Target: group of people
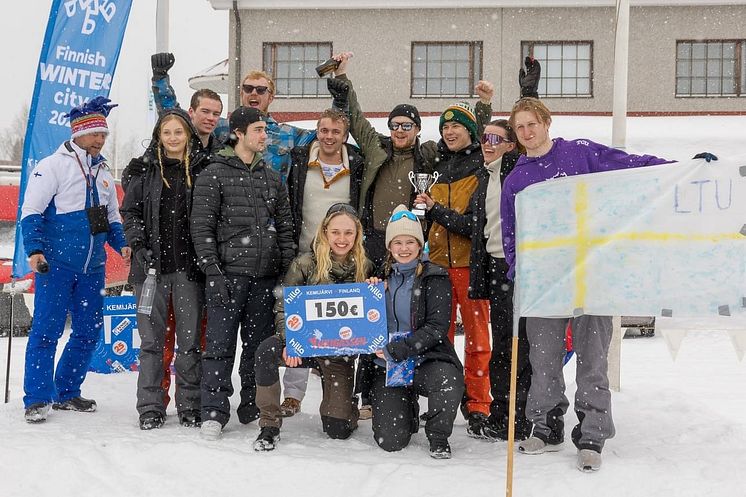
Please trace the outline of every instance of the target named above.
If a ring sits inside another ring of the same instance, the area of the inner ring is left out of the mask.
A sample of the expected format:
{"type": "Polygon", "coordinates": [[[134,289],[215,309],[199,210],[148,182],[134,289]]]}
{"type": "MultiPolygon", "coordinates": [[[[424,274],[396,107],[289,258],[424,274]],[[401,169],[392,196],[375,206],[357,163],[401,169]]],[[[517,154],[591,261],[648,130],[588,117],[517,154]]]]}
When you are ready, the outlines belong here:
{"type": "MultiPolygon", "coordinates": [[[[439,119],[440,141],[420,142],[421,118],[415,105],[397,104],[388,116],[389,136],[378,133],[365,116],[348,73],[351,53],[335,54],[339,66],[327,83],[334,105],[320,114],[315,131],[276,122],[268,112],[276,91],[270,74],[252,70],[241,80],[241,105],[223,120],[221,96],[209,90],[196,91],[186,112],[180,108],[168,78],[174,55],[162,53],[152,56],[154,93],[160,116],[145,154],[132,160],[121,177],[125,194],[120,216],[112,179],[99,153],[107,132],[108,99],[95,99],[71,111],[72,138],[36,167],[29,181],[21,221],[31,268],[37,272],[36,313],[26,352],[25,402],[27,422],[43,422],[51,408],[93,412],[97,404],[80,396],[80,386],[102,324],[103,246],[106,241],[131,261],[130,280],[139,299],[148,270],[156,270],[157,284],[151,314],[137,314],[141,343],[137,389],[138,424],[143,431],[161,427],[166,421],[170,359],[176,342],[176,408],[180,424],[199,428],[203,438],[217,440],[231,417],[232,375],[240,335],[238,420],[244,425],[258,419],[260,430],[253,449],[263,452],[277,448],[283,419],[300,411],[311,369],[317,370],[323,383],[320,411],[323,431],[331,438],[348,439],[362,419],[371,418],[375,442],[386,451],[402,450],[423,423],[432,458],[451,458],[449,439],[459,409],[467,421],[468,436],[491,441],[508,440],[515,255],[515,196],[528,185],[558,177],[668,162],[652,156],[635,156],[586,140],[550,139],[551,113],[538,98],[539,62],[527,57],[519,78],[521,94],[508,119],[491,120],[492,83],[479,81],[476,106],[461,101],[446,108],[439,119]],[[386,282],[387,332],[409,332],[405,339],[389,343],[369,357],[290,358],[285,347],[285,323],[281,286],[386,282]],[[409,387],[386,387],[386,362],[414,359],[414,380],[409,387]],[[69,310],[73,319],[71,336],[54,376],[54,351],[69,310]],[[430,192],[417,192],[408,179],[411,173],[438,173],[430,192]],[[453,344],[458,308],[466,334],[463,366],[453,344]],[[106,226],[97,232],[96,211],[102,211],[106,226]],[[420,415],[418,396],[428,397],[427,410],[420,415]],[[424,205],[425,215],[420,218],[409,209],[424,205]],[[278,367],[286,366],[282,386],[278,367]]],[[[605,441],[614,436],[606,361],[611,335],[610,316],[580,316],[570,319],[520,318],[514,431],[521,453],[538,454],[560,450],[565,438],[563,418],[568,408],[562,371],[566,325],[571,322],[577,363],[576,424],[571,438],[578,451],[578,469],[599,470],[605,441]]]]}

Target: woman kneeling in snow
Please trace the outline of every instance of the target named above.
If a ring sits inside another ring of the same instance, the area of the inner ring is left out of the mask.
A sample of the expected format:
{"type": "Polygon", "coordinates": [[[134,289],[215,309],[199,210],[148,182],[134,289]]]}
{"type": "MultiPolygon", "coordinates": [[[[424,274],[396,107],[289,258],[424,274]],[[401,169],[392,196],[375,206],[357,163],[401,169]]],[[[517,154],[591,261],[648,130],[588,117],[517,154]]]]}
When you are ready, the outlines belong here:
{"type": "Polygon", "coordinates": [[[451,313],[451,284],[446,271],[423,256],[424,237],[418,218],[401,204],[394,211],[387,226],[385,240],[388,252],[384,270],[387,285],[386,296],[388,333],[402,333],[406,338],[392,342],[376,352],[372,397],[374,438],[377,444],[386,451],[398,451],[407,446],[413,433],[418,432],[419,422],[418,394],[428,397],[428,412],[423,416],[426,421],[425,430],[430,446],[430,455],[438,460],[451,458],[451,450],[448,441],[464,389],[463,368],[447,335],[451,313]],[[386,386],[386,362],[399,362],[413,359],[414,373],[411,385],[398,387],[386,386]]]}
{"type": "MultiPolygon", "coordinates": [[[[308,358],[288,357],[285,345],[285,319],[283,298],[277,298],[275,305],[275,318],[276,334],[260,343],[256,353],[255,366],[257,388],[256,403],[260,410],[259,424],[261,431],[254,444],[255,451],[271,451],[277,446],[282,420],[280,405],[280,388],[278,367],[282,364],[288,367],[317,367],[321,373],[323,385],[323,397],[320,408],[323,429],[331,439],[347,439],[357,427],[358,411],[353,399],[354,373],[354,357],[330,357],[308,358]]],[[[301,286],[363,282],[371,275],[372,265],[365,255],[362,239],[362,226],[354,208],[347,204],[339,203],[331,206],[316,233],[313,243],[313,252],[298,256],[291,264],[283,281],[283,286],[301,286]]]]}

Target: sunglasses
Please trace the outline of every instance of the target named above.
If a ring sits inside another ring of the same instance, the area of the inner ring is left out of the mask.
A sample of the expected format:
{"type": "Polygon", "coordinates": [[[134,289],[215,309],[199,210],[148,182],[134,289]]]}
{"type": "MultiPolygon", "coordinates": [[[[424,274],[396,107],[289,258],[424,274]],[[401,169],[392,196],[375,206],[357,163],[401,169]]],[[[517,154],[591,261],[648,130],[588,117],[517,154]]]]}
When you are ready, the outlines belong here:
{"type": "Polygon", "coordinates": [[[354,207],[349,204],[345,203],[336,203],[331,205],[326,213],[326,217],[330,216],[337,213],[343,212],[351,215],[357,218],[358,216],[357,212],[354,207]]]}
{"type": "Polygon", "coordinates": [[[396,213],[391,216],[389,222],[393,222],[403,219],[401,218],[406,218],[412,221],[420,222],[416,215],[409,211],[404,210],[396,213]]]}
{"type": "Polygon", "coordinates": [[[243,91],[247,94],[250,94],[255,91],[259,95],[264,95],[269,90],[269,86],[256,86],[247,84],[243,84],[242,87],[243,91]]]}
{"type": "Polygon", "coordinates": [[[498,145],[501,143],[514,143],[509,140],[497,134],[493,133],[484,133],[481,138],[481,143],[486,144],[488,143],[493,146],[498,145]]]}
{"type": "Polygon", "coordinates": [[[400,128],[404,131],[411,131],[415,125],[415,123],[408,122],[402,123],[393,122],[389,122],[388,125],[389,130],[394,131],[398,130],[400,128]]]}

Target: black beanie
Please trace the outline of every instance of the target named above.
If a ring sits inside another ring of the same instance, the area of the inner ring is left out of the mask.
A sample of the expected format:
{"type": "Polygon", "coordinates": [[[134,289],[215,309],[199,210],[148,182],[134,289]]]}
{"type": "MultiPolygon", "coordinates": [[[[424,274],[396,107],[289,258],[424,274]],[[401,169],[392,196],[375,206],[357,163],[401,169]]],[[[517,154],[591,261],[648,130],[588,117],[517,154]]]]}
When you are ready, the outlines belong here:
{"type": "Polygon", "coordinates": [[[399,104],[391,111],[388,118],[389,123],[394,117],[401,116],[406,117],[410,119],[421,129],[421,119],[418,110],[415,106],[407,104],[399,104]]]}

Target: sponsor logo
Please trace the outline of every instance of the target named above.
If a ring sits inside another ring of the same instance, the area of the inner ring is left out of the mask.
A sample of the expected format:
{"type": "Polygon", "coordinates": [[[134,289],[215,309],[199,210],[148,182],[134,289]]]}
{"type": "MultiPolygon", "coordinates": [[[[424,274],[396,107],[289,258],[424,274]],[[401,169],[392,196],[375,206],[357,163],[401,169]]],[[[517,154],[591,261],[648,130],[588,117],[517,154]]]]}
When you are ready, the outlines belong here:
{"type": "Polygon", "coordinates": [[[112,350],[116,355],[121,356],[125,354],[128,350],[128,346],[127,345],[124,341],[119,340],[115,342],[114,342],[112,346],[112,350]]]}
{"type": "Polygon", "coordinates": [[[349,327],[345,326],[341,328],[340,327],[339,334],[340,338],[347,340],[351,338],[352,336],[352,329],[349,327]]]}
{"type": "Polygon", "coordinates": [[[286,318],[286,326],[289,331],[297,331],[301,329],[303,325],[303,320],[300,315],[296,314],[292,314],[286,318]]]}
{"type": "Polygon", "coordinates": [[[372,323],[376,323],[380,320],[381,316],[380,312],[376,309],[370,309],[367,313],[367,320],[372,323]]]}

